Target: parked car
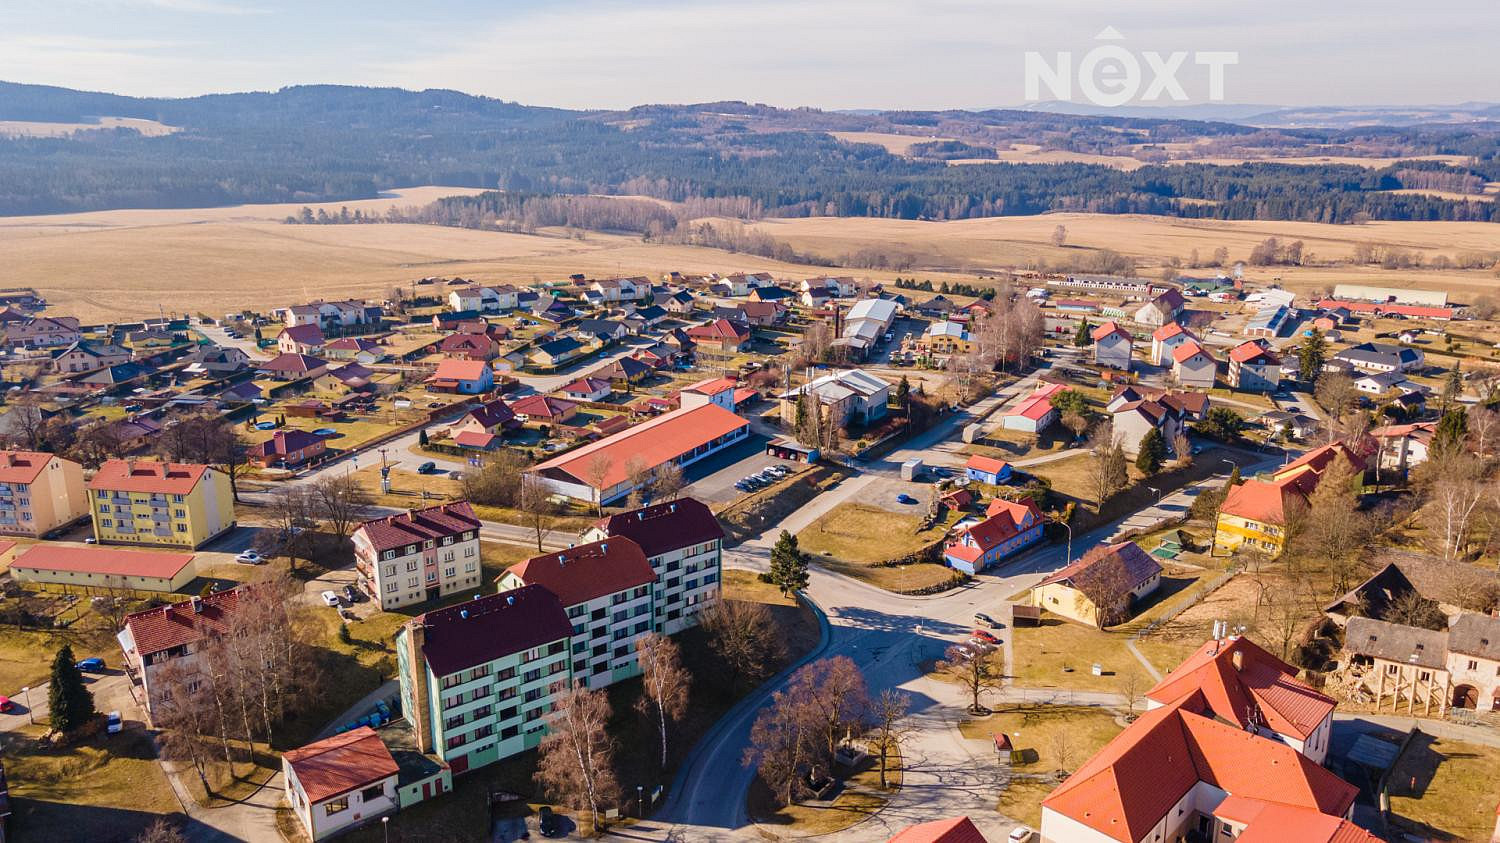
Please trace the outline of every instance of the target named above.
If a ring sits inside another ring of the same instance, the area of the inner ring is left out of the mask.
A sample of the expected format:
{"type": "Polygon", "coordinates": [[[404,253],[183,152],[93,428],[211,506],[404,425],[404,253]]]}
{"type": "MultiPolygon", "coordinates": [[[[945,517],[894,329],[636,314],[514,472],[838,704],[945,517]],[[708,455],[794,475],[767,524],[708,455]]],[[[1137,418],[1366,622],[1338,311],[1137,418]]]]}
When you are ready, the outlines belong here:
{"type": "Polygon", "coordinates": [[[4,696],[0,696],[0,713],[9,713],[14,711],[16,707],[14,703],[9,698],[4,696]]]}
{"type": "Polygon", "coordinates": [[[320,596],[325,605],[331,607],[338,607],[341,605],[339,596],[333,591],[329,590],[324,590],[320,596]]]}
{"type": "Polygon", "coordinates": [[[105,663],[103,659],[95,657],[82,660],[76,663],[75,668],[81,672],[103,672],[105,668],[105,663]]]}
{"type": "Polygon", "coordinates": [[[910,495],[903,493],[897,495],[896,499],[898,503],[909,505],[912,505],[918,503],[916,499],[910,495]]]}
{"type": "Polygon", "coordinates": [[[97,538],[93,536],[89,536],[84,540],[86,544],[97,544],[97,538]]]}
{"type": "Polygon", "coordinates": [[[1032,830],[1024,826],[1018,826],[1010,832],[1007,839],[1009,843],[1032,843],[1036,837],[1036,833],[1032,830]]]}
{"type": "Polygon", "coordinates": [[[264,564],[267,560],[254,550],[245,550],[237,555],[235,558],[237,562],[255,565],[264,564]]]}
{"type": "Polygon", "coordinates": [[[976,613],[973,617],[976,623],[991,628],[1001,628],[1001,625],[988,615],[981,613],[976,613]]]}
{"type": "Polygon", "coordinates": [[[112,711],[107,714],[107,734],[118,734],[122,729],[122,717],[120,711],[112,711]]]}
{"type": "Polygon", "coordinates": [[[999,638],[986,630],[980,629],[974,629],[971,634],[976,638],[983,640],[992,645],[1001,643],[999,638]]]}
{"type": "Polygon", "coordinates": [[[427,461],[418,466],[417,473],[422,474],[432,474],[436,469],[436,464],[432,461],[427,461]]]}
{"type": "Polygon", "coordinates": [[[558,817],[549,806],[543,806],[538,809],[538,827],[541,834],[545,837],[557,837],[562,835],[561,823],[558,817]]]}

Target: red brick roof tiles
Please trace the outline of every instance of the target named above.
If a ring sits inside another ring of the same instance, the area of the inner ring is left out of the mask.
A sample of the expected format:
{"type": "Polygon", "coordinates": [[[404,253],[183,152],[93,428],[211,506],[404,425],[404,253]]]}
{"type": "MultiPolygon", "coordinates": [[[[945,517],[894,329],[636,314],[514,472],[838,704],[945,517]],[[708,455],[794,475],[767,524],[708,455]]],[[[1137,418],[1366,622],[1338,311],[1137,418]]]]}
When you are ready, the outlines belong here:
{"type": "Polygon", "coordinates": [[[407,545],[478,530],[482,524],[467,501],[459,501],[369,520],[360,525],[355,532],[363,532],[377,551],[398,548],[407,545]]]}
{"type": "Polygon", "coordinates": [[[528,585],[541,585],[556,594],[565,607],[577,605],[603,596],[654,583],[655,574],[639,544],[628,538],[621,536],[605,539],[534,557],[512,566],[507,570],[528,585]]]}
{"type": "Polygon", "coordinates": [[[382,740],[372,728],[363,726],[284,753],[283,757],[290,767],[310,803],[315,804],[375,783],[397,774],[400,769],[382,740]]]}

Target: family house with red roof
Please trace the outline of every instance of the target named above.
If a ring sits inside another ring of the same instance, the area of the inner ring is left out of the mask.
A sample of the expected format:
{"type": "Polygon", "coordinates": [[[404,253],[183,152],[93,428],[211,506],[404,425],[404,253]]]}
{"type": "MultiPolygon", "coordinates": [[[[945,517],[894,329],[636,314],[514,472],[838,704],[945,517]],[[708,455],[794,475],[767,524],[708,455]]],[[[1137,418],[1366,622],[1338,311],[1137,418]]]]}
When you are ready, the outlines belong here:
{"type": "Polygon", "coordinates": [[[729,320],[720,318],[706,323],[688,328],[685,333],[698,347],[728,354],[737,353],[752,340],[750,328],[729,320]]]}
{"type": "Polygon", "coordinates": [[[553,425],[565,423],[574,417],[578,410],[577,404],[571,401],[547,395],[532,394],[514,401],[509,407],[522,424],[541,425],[553,425]]]}
{"type": "Polygon", "coordinates": [[[490,361],[501,355],[501,349],[496,337],[487,333],[455,333],[443,338],[437,345],[438,352],[448,358],[476,361],[490,361]]]}
{"type": "Polygon", "coordinates": [[[399,806],[397,786],[400,767],[378,734],[367,725],[283,753],[282,757],[286,799],[309,837],[316,841],[395,812],[399,806]]]}
{"type": "Polygon", "coordinates": [[[359,587],[379,603],[382,609],[389,610],[479,587],[481,583],[479,544],[480,522],[467,501],[459,501],[365,521],[355,530],[352,537],[359,587]]]}
{"type": "Polygon", "coordinates": [[[1215,385],[1217,370],[1217,362],[1213,355],[1195,340],[1191,340],[1176,347],[1172,352],[1171,371],[1174,379],[1182,386],[1209,389],[1215,385]]]}
{"type": "Polygon", "coordinates": [[[1197,340],[1197,337],[1177,322],[1170,322],[1153,331],[1151,356],[1153,364],[1164,367],[1170,366],[1172,362],[1172,351],[1184,343],[1197,340]]]}
{"type": "Polygon", "coordinates": [[[488,363],[482,360],[470,360],[450,358],[441,361],[436,370],[427,380],[428,390],[464,394],[479,394],[490,391],[494,385],[494,374],[488,363]]]}
{"type": "Polygon", "coordinates": [[[1006,482],[1011,476],[1013,470],[1011,465],[1004,460],[976,454],[971,456],[965,464],[964,471],[967,478],[992,485],[996,485],[1006,482]]]}
{"type": "Polygon", "coordinates": [[[277,357],[258,365],[258,370],[262,375],[273,380],[290,381],[305,378],[315,378],[325,373],[329,365],[326,361],[301,353],[280,353],[277,357]]]}
{"type": "Polygon", "coordinates": [[[736,406],[737,378],[726,376],[702,380],[682,389],[679,396],[680,405],[684,407],[693,407],[711,403],[733,412],[736,406]]]}
{"type": "Polygon", "coordinates": [[[641,638],[654,632],[653,593],[656,576],[640,545],[625,536],[614,536],[532,558],[510,567],[497,581],[501,593],[531,585],[540,585],[557,595],[573,625],[571,673],[574,681],[584,683],[595,690],[642,673],[635,645],[641,638]]]}
{"type": "Polygon", "coordinates": [[[1368,455],[1342,442],[1336,442],[1307,452],[1301,457],[1274,472],[1269,480],[1248,480],[1228,490],[1217,516],[1213,554],[1226,555],[1244,548],[1271,556],[1279,555],[1286,539],[1286,526],[1291,516],[1308,505],[1308,497],[1316,487],[1322,475],[1334,460],[1342,460],[1356,474],[1364,472],[1368,455]]]}
{"type": "Polygon", "coordinates": [[[164,545],[195,549],[236,525],[232,487],[228,475],[213,466],[147,460],[117,459],[103,463],[87,485],[95,539],[101,543],[164,545]]]}
{"type": "Polygon", "coordinates": [[[653,590],[653,626],[657,633],[670,635],[697,624],[700,612],[718,601],[721,585],[723,527],[706,504],[692,498],[679,498],[602,518],[581,535],[585,541],[598,541],[613,537],[628,538],[640,546],[655,574],[653,590]]]}
{"type": "Polygon", "coordinates": [[[320,325],[313,323],[285,327],[277,336],[276,346],[279,351],[285,354],[310,355],[318,354],[326,341],[320,325]]]}
{"type": "Polygon", "coordinates": [[[1101,628],[1123,621],[1131,615],[1133,607],[1160,586],[1162,569],[1160,563],[1131,540],[1111,545],[1098,547],[1045,578],[1030,590],[1031,605],[1062,617],[1101,628]]]}
{"type": "Polygon", "coordinates": [[[1228,380],[1231,387],[1251,391],[1273,391],[1279,387],[1280,381],[1281,360],[1263,340],[1248,340],[1229,351],[1228,380]]]}
{"type": "Polygon", "coordinates": [[[425,613],[402,626],[396,637],[397,662],[403,714],[410,723],[417,750],[434,753],[457,775],[537,747],[558,696],[569,686],[572,656],[569,645],[573,627],[558,596],[542,586],[528,586],[501,593],[491,594],[425,613]]]}
{"type": "Polygon", "coordinates": [[[276,431],[270,438],[252,447],[249,455],[252,460],[265,467],[288,466],[296,466],[323,455],[326,451],[326,439],[312,432],[291,428],[276,431]]]}
{"type": "Polygon", "coordinates": [[[975,574],[1032,545],[1042,538],[1044,523],[1040,510],[1033,501],[1015,502],[998,499],[990,503],[984,520],[965,529],[944,547],[944,560],[954,569],[970,574],[975,574]]]}
{"type": "Polygon", "coordinates": [[[967,816],[937,820],[916,824],[908,827],[890,838],[888,843],[988,843],[985,837],[967,816]]]}
{"type": "Polygon", "coordinates": [[[1131,363],[1132,334],[1112,320],[1093,329],[1091,333],[1093,344],[1093,362],[1098,365],[1128,371],[1131,363]]]}
{"type": "Polygon", "coordinates": [[[81,519],[89,514],[89,503],[85,490],[82,467],[78,463],[43,452],[15,450],[0,451],[0,534],[39,537],[56,528],[81,519]]]}
{"type": "Polygon", "coordinates": [[[1052,397],[1067,389],[1066,385],[1042,381],[1038,383],[1034,391],[1005,413],[1002,419],[1002,428],[1007,429],[1038,433],[1055,423],[1059,416],[1057,409],[1052,405],[1052,397]]]}
{"type": "Polygon", "coordinates": [[[205,639],[233,633],[248,612],[254,586],[241,586],[126,615],[117,639],[125,658],[141,682],[148,722],[164,700],[179,686],[190,691],[204,681],[198,677],[197,654],[205,639]]]}
{"type": "Polygon", "coordinates": [[[520,428],[523,424],[512,408],[501,399],[495,399],[474,407],[456,422],[449,426],[448,431],[454,437],[466,432],[494,435],[502,435],[506,432],[520,428]]]}
{"type": "Polygon", "coordinates": [[[610,380],[586,376],[573,381],[558,390],[570,400],[595,402],[602,401],[608,398],[613,392],[613,387],[610,380]]]}
{"type": "Polygon", "coordinates": [[[748,436],[749,422],[714,403],[672,411],[585,446],[540,463],[529,470],[555,492],[581,501],[608,503],[629,494],[636,487],[631,468],[638,466],[647,478],[666,463],[686,466],[742,441],[748,436]]]}

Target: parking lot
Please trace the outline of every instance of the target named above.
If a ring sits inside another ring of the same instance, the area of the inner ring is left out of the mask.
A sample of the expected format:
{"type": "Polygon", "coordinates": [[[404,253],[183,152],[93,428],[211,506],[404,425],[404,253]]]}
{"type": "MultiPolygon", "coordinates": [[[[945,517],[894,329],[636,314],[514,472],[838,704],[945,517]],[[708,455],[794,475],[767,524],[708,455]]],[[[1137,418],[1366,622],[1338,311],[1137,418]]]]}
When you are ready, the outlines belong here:
{"type": "Polygon", "coordinates": [[[763,436],[752,434],[747,442],[688,467],[686,471],[690,483],[683,493],[707,502],[720,503],[731,501],[746,493],[736,488],[734,484],[743,478],[777,464],[792,466],[788,461],[778,459],[765,453],[765,446],[768,440],[763,436]]]}

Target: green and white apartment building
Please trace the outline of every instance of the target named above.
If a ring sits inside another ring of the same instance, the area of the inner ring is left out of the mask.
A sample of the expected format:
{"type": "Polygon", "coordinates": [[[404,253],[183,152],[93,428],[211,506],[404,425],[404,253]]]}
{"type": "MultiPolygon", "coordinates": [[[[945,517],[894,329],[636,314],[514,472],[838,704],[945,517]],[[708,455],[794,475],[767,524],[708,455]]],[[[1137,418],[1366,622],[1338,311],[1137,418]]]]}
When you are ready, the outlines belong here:
{"type": "Polygon", "coordinates": [[[706,505],[686,498],[608,517],[584,533],[585,544],[530,559],[510,568],[499,580],[497,593],[423,614],[405,625],[396,635],[402,706],[419,750],[433,753],[458,774],[534,748],[540,741],[558,696],[573,682],[597,689],[640,674],[635,648],[638,639],[653,631],[669,635],[696,624],[699,612],[719,597],[722,529],[706,505]]]}

